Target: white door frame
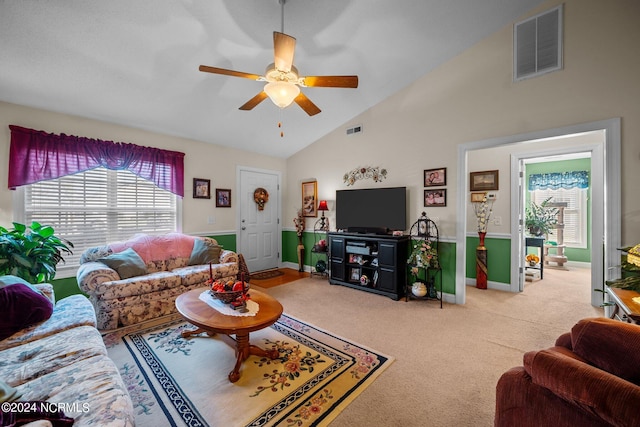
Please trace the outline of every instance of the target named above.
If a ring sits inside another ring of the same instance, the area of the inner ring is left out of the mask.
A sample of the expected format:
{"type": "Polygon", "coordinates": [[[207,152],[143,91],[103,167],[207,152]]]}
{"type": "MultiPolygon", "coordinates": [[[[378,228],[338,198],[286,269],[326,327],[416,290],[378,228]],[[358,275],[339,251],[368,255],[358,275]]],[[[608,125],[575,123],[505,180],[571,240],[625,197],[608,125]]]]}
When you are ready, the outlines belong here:
{"type": "MultiPolygon", "coordinates": [[[[604,140],[602,143],[588,144],[577,146],[552,148],[519,153],[511,155],[511,178],[518,175],[520,162],[527,159],[577,153],[590,153],[591,171],[590,175],[591,197],[591,234],[590,257],[591,261],[603,259],[603,247],[598,236],[604,236],[604,209],[596,208],[604,205],[604,140]]],[[[511,185],[511,205],[518,208],[511,210],[511,236],[517,236],[518,241],[523,241],[524,227],[519,224],[519,218],[524,209],[524,198],[521,194],[524,190],[515,185],[511,185]]],[[[602,289],[603,264],[599,262],[591,262],[591,289],[602,289]]],[[[523,289],[524,275],[521,268],[515,268],[512,261],[510,292],[519,292],[523,289]]],[[[523,245],[511,244],[511,259],[523,261],[525,254],[525,249],[523,245]]],[[[591,305],[600,306],[603,302],[603,294],[599,292],[591,292],[591,305]]]]}
{"type": "MultiPolygon", "coordinates": [[[[540,139],[600,130],[605,130],[604,175],[605,179],[604,210],[604,248],[603,279],[608,280],[619,275],[619,254],[617,250],[621,243],[621,178],[620,169],[621,163],[620,152],[621,139],[620,124],[620,117],[565,127],[472,142],[458,145],[458,171],[456,251],[456,292],[455,299],[457,304],[466,304],[466,264],[467,202],[469,190],[467,157],[469,151],[540,139]]],[[[517,233],[511,236],[511,240],[519,238],[517,233]]],[[[592,246],[599,243],[592,240],[592,246]]]]}
{"type": "MultiPolygon", "coordinates": [[[[262,173],[276,175],[277,177],[277,185],[279,189],[281,188],[282,174],[280,171],[264,169],[238,165],[236,168],[236,187],[238,190],[236,194],[240,195],[242,190],[241,187],[241,172],[245,171],[250,172],[262,173]]],[[[282,205],[282,195],[279,190],[277,200],[277,233],[278,267],[282,267],[282,223],[281,219],[282,205]]],[[[242,253],[241,242],[242,213],[241,208],[242,204],[239,199],[236,199],[238,208],[236,210],[236,245],[237,253],[242,253]]],[[[273,198],[270,198],[270,202],[273,202],[273,198]]]]}

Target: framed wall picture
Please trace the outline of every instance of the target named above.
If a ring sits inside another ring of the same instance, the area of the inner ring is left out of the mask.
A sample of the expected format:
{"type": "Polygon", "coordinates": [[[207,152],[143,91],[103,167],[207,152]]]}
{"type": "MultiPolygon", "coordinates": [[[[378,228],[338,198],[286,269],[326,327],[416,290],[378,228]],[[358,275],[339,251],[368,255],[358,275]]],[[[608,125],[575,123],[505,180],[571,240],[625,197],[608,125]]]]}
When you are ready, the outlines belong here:
{"type": "Polygon", "coordinates": [[[446,206],[446,189],[436,189],[434,190],[424,190],[424,207],[442,207],[446,206]]]}
{"type": "Polygon", "coordinates": [[[231,207],[231,190],[229,189],[216,189],[216,207],[231,207]]]}
{"type": "Polygon", "coordinates": [[[302,212],[304,217],[317,217],[317,181],[312,181],[308,182],[302,182],[302,212]]]}
{"type": "Polygon", "coordinates": [[[471,202],[473,203],[477,203],[482,202],[486,195],[486,192],[473,192],[475,193],[471,193],[471,202]]]}
{"type": "Polygon", "coordinates": [[[439,168],[433,169],[424,170],[424,187],[429,187],[442,186],[446,185],[446,168],[439,168]]]}
{"type": "Polygon", "coordinates": [[[473,172],[470,173],[470,191],[476,191],[499,190],[499,170],[489,170],[491,171],[473,172]]]}
{"type": "Polygon", "coordinates": [[[193,181],[193,198],[206,199],[210,199],[210,180],[206,179],[194,178],[193,181]]]}

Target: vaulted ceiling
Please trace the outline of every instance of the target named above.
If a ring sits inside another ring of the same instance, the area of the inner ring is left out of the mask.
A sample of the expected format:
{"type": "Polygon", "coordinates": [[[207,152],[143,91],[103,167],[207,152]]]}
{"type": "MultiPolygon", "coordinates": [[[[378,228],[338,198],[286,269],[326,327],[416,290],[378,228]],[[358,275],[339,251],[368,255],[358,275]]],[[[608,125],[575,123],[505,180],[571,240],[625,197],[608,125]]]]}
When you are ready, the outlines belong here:
{"type": "Polygon", "coordinates": [[[282,111],[267,99],[250,112],[237,109],[262,89],[264,82],[198,72],[201,64],[259,74],[273,61],[273,31],[281,31],[282,8],[278,0],[1,0],[0,5],[0,100],[9,102],[286,158],[326,135],[492,33],[506,26],[539,4],[542,0],[287,0],[284,6],[284,32],[297,39],[294,62],[302,75],[359,75],[358,89],[305,88],[301,89],[323,112],[311,117],[294,104],[282,111]]]}

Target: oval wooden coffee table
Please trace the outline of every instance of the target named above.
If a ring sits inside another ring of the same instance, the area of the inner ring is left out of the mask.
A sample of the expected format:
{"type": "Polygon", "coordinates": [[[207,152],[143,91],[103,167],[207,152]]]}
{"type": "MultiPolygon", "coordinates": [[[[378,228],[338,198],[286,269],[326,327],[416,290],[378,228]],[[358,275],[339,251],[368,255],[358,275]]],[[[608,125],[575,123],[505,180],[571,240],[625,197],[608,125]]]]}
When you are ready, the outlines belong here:
{"type": "Polygon", "coordinates": [[[279,357],[279,350],[264,350],[249,343],[249,333],[271,326],[278,320],[283,311],[283,307],[277,300],[262,292],[254,290],[250,290],[250,298],[259,305],[259,309],[255,316],[232,316],[223,314],[203,301],[199,299],[200,294],[209,288],[198,288],[180,295],[175,301],[177,310],[185,320],[197,327],[195,330],[182,332],[183,338],[206,331],[209,335],[222,334],[229,336],[234,335],[237,360],[234,369],[230,372],[228,377],[231,382],[236,382],[240,377],[240,369],[242,362],[252,355],[274,359],[279,357]]]}

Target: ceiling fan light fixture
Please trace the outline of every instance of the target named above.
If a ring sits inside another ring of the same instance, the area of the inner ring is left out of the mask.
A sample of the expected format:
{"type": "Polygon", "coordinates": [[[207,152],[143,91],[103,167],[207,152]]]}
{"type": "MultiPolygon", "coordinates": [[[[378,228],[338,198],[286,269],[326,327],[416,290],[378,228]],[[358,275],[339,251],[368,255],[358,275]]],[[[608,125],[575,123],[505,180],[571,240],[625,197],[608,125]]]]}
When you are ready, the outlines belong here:
{"type": "Polygon", "coordinates": [[[293,64],[296,42],[296,38],[284,33],[284,6],[287,0],[278,0],[282,13],[281,32],[273,31],[274,62],[267,66],[264,76],[232,70],[202,65],[199,67],[199,71],[249,79],[267,83],[260,92],[240,107],[239,110],[248,111],[254,108],[268,97],[277,106],[283,110],[294,102],[309,116],[314,116],[322,111],[301,91],[300,87],[358,88],[358,76],[312,76],[300,77],[297,69],[293,64]]]}
{"type": "Polygon", "coordinates": [[[285,108],[289,106],[300,93],[300,88],[295,84],[284,81],[276,81],[274,82],[270,82],[265,85],[264,90],[274,104],[281,108],[285,108]]]}

